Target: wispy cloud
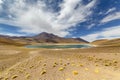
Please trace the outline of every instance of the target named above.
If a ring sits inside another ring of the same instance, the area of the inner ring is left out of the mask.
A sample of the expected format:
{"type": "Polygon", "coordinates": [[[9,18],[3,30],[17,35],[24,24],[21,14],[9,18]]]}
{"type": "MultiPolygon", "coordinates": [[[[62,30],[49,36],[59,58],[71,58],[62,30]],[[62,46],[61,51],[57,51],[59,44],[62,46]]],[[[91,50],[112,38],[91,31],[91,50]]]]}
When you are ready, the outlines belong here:
{"type": "Polygon", "coordinates": [[[87,17],[91,15],[92,14],[92,10],[91,9],[95,6],[96,0],[91,1],[91,2],[86,5],[85,6],[82,2],[82,0],[63,0],[65,1],[61,4],[61,8],[60,15],[58,17],[59,20],[67,22],[69,24],[73,25],[73,26],[77,23],[81,22],[86,21],[87,17]]]}
{"type": "Polygon", "coordinates": [[[28,34],[26,34],[22,33],[24,34],[20,33],[13,33],[6,31],[2,28],[0,28],[0,35],[4,35],[15,36],[24,36],[28,34]]]}
{"type": "Polygon", "coordinates": [[[0,35],[4,35],[11,36],[18,36],[16,37],[21,36],[26,36],[23,34],[17,34],[6,32],[0,32],[0,35]]]}
{"type": "Polygon", "coordinates": [[[111,14],[110,14],[107,16],[102,20],[101,19],[101,23],[104,23],[109,22],[115,20],[120,19],[120,12],[116,12],[111,14]]]}
{"type": "Polygon", "coordinates": [[[90,29],[97,24],[93,23],[89,25],[88,24],[87,28],[90,29]]]}
{"type": "Polygon", "coordinates": [[[66,30],[72,27],[73,27],[79,23],[83,22],[87,20],[87,17],[91,15],[93,11],[92,12],[92,7],[93,9],[96,3],[96,0],[93,0],[87,4],[83,4],[82,1],[83,0],[63,0],[63,1],[60,5],[59,3],[61,10],[59,12],[55,12],[47,7],[47,4],[43,1],[45,0],[38,0],[35,2],[34,0],[34,4],[29,4],[31,3],[26,2],[26,0],[3,0],[5,1],[1,4],[7,5],[6,9],[4,11],[8,15],[4,15],[5,17],[0,18],[0,23],[2,23],[16,26],[20,28],[21,28],[20,32],[32,33],[36,34],[42,32],[48,32],[53,33],[60,36],[65,36],[69,34],[68,30],[67,32],[66,30]]]}
{"type": "Polygon", "coordinates": [[[4,3],[2,2],[4,1],[0,0],[0,4],[4,3]]]}
{"type": "Polygon", "coordinates": [[[112,8],[111,8],[104,14],[108,14],[116,10],[116,8],[114,7],[112,8]]]}
{"type": "Polygon", "coordinates": [[[3,2],[4,1],[0,0],[0,13],[2,9],[2,4],[3,2]]]}
{"type": "Polygon", "coordinates": [[[80,37],[89,41],[92,41],[100,39],[107,39],[120,38],[120,26],[114,26],[112,27],[103,29],[103,30],[90,34],[83,36],[80,37]]]}

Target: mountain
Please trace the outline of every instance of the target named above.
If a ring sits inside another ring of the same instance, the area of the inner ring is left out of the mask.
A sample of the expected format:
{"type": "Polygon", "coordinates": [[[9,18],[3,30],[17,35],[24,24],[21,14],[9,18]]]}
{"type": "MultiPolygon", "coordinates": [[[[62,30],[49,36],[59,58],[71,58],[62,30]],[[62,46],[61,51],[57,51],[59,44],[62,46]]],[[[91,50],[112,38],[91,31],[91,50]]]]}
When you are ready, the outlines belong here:
{"type": "Polygon", "coordinates": [[[20,40],[18,41],[13,39],[12,37],[0,35],[0,45],[12,45],[21,46],[26,44],[27,43],[20,40]]]}
{"type": "Polygon", "coordinates": [[[120,46],[120,38],[116,38],[118,39],[112,39],[108,40],[108,39],[97,40],[92,42],[91,44],[93,44],[105,46],[120,46]]]}
{"type": "Polygon", "coordinates": [[[30,37],[13,37],[0,35],[0,44],[5,44],[9,45],[7,44],[12,45],[10,44],[17,45],[26,45],[31,44],[46,43],[83,43],[81,44],[90,43],[80,38],[66,38],[60,37],[56,35],[49,33],[44,32],[42,33],[41,33],[37,35],[30,37]]]}
{"type": "Polygon", "coordinates": [[[41,43],[88,43],[88,42],[80,38],[66,38],[60,37],[56,35],[47,33],[45,32],[42,33],[33,37],[33,39],[34,39],[41,43]]]}

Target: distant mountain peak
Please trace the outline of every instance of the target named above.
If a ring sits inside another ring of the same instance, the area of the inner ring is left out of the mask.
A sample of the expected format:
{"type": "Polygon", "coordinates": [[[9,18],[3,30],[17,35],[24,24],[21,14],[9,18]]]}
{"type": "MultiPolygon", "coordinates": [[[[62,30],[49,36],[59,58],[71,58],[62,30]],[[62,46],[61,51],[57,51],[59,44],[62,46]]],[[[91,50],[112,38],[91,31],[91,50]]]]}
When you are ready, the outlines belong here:
{"type": "Polygon", "coordinates": [[[34,38],[41,39],[48,39],[57,38],[61,38],[51,33],[43,32],[39,34],[35,36],[34,37],[34,38]]]}
{"type": "Polygon", "coordinates": [[[42,34],[46,35],[53,34],[51,33],[43,32],[38,35],[44,35],[42,34]]]}
{"type": "Polygon", "coordinates": [[[88,43],[88,42],[80,38],[68,38],[60,37],[51,33],[43,32],[33,37],[35,39],[40,41],[41,42],[49,42],[62,43],[88,43]]]}

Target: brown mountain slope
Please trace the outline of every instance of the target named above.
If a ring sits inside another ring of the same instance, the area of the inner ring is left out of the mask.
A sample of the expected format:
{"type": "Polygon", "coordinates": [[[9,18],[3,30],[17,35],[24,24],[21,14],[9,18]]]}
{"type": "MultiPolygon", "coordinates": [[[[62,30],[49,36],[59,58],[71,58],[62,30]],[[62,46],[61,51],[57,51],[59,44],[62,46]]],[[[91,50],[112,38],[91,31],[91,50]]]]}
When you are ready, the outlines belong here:
{"type": "Polygon", "coordinates": [[[107,39],[101,40],[97,40],[92,42],[92,44],[102,45],[107,46],[120,46],[120,38],[116,39],[114,39],[108,40],[107,39]]]}
{"type": "Polygon", "coordinates": [[[26,42],[21,41],[17,41],[8,37],[0,37],[0,45],[12,45],[21,46],[26,45],[26,42]]]}
{"type": "Polygon", "coordinates": [[[64,38],[57,36],[53,34],[49,34],[49,33],[44,32],[38,35],[33,37],[33,39],[35,39],[37,41],[41,43],[47,43],[45,42],[50,43],[88,43],[88,42],[80,38],[64,38]]]}
{"type": "Polygon", "coordinates": [[[110,40],[106,39],[100,39],[102,40],[97,40],[90,43],[95,44],[99,45],[104,43],[110,40]]]}

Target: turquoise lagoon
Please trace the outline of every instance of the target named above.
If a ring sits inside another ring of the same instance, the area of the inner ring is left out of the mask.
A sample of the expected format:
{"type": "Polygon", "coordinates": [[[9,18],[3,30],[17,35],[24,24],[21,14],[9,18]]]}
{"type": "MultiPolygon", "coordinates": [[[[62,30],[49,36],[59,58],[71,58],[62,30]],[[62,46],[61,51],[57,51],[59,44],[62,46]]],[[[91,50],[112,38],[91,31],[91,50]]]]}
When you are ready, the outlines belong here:
{"type": "Polygon", "coordinates": [[[63,44],[57,45],[46,45],[42,44],[44,45],[28,45],[25,47],[30,48],[41,48],[54,49],[60,49],[73,48],[88,48],[92,47],[92,45],[84,44],[75,44],[69,45],[65,44],[61,45],[63,44]]]}

